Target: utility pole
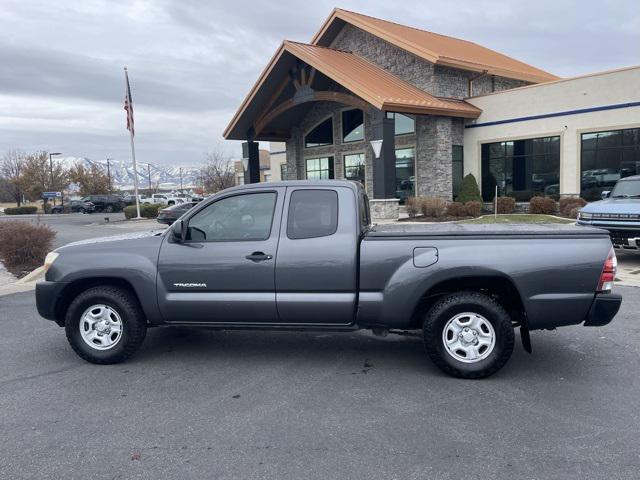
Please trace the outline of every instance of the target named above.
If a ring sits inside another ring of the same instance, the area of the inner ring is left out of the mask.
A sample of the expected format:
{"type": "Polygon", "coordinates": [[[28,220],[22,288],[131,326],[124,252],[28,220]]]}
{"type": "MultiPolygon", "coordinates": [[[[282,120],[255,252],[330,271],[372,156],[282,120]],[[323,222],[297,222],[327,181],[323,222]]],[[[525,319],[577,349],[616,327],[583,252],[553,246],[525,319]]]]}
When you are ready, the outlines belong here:
{"type": "Polygon", "coordinates": [[[150,165],[151,164],[147,163],[148,169],[148,179],[149,191],[149,195],[147,196],[151,197],[152,193],[152,186],[150,169],[150,165]]]}
{"type": "MultiPolygon", "coordinates": [[[[54,156],[61,155],[61,153],[57,152],[53,152],[55,153],[49,153],[50,173],[50,186],[49,190],[53,192],[54,184],[53,170],[52,161],[52,157],[54,156]]],[[[62,200],[62,204],[64,207],[63,198],[62,200]]],[[[55,206],[55,198],[53,202],[55,206]]]]}
{"type": "Polygon", "coordinates": [[[110,167],[110,159],[108,156],[106,159],[107,163],[107,167],[108,183],[108,193],[111,194],[112,192],[111,184],[110,167]]]}

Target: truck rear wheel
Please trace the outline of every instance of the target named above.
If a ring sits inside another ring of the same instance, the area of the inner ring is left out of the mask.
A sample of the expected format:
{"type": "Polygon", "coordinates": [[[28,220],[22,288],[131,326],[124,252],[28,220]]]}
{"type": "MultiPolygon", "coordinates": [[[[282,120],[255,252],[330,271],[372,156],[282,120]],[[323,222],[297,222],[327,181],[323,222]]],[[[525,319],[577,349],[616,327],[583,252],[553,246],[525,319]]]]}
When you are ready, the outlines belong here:
{"type": "Polygon", "coordinates": [[[461,378],[483,378],[491,375],[503,367],[511,356],[514,345],[514,332],[511,319],[505,309],[491,297],[477,292],[458,292],[447,295],[434,304],[428,312],[423,325],[423,336],[425,348],[432,361],[442,370],[450,375],[461,378]]]}
{"type": "Polygon", "coordinates": [[[97,364],[112,364],[121,362],[127,359],[141,346],[146,334],[146,321],[142,311],[136,299],[131,293],[124,289],[112,286],[103,286],[91,288],[83,292],[73,300],[66,313],[65,322],[66,336],[73,350],[82,358],[89,362],[97,364]]]}

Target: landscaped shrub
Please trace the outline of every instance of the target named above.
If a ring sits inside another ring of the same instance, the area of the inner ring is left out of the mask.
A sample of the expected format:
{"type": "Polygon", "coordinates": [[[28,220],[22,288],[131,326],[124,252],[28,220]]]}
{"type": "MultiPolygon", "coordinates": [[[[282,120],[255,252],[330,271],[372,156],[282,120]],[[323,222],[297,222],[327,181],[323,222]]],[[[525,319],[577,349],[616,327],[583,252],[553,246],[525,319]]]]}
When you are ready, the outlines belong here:
{"type": "MultiPolygon", "coordinates": [[[[140,204],[140,215],[145,218],[157,218],[159,210],[168,206],[164,204],[140,204]]],[[[125,218],[130,219],[135,218],[137,213],[135,204],[124,208],[125,218]]]]}
{"type": "Polygon", "coordinates": [[[482,202],[478,201],[469,201],[465,203],[465,210],[467,215],[473,217],[478,217],[481,215],[482,209],[482,202]]]}
{"type": "Polygon", "coordinates": [[[571,198],[562,198],[559,203],[559,207],[560,215],[566,217],[575,218],[575,215],[571,215],[574,209],[579,209],[585,206],[588,203],[582,198],[571,198]]]}
{"type": "Polygon", "coordinates": [[[424,216],[429,217],[437,218],[441,217],[445,214],[446,208],[446,202],[444,199],[437,197],[427,197],[422,199],[421,206],[421,210],[424,216]]]}
{"type": "Polygon", "coordinates": [[[454,201],[454,202],[449,203],[447,207],[447,213],[449,216],[458,217],[462,217],[467,215],[465,207],[462,203],[454,201]]]}
{"type": "Polygon", "coordinates": [[[580,211],[580,207],[575,207],[571,209],[566,216],[569,218],[577,219],[579,211],[580,211]]]}
{"type": "Polygon", "coordinates": [[[4,213],[7,215],[15,215],[30,214],[34,214],[38,211],[36,206],[21,206],[19,207],[8,207],[4,209],[4,213]]]}
{"type": "Polygon", "coordinates": [[[516,205],[516,200],[512,197],[497,197],[497,214],[511,214],[515,211],[516,205]]]}
{"type": "Polygon", "coordinates": [[[44,260],[47,253],[52,250],[52,242],[56,235],[55,231],[45,225],[35,225],[22,221],[7,221],[2,223],[2,228],[0,228],[0,258],[8,270],[15,274],[31,271],[44,263],[44,260]]]}
{"type": "Polygon", "coordinates": [[[462,185],[458,196],[455,200],[462,203],[466,203],[470,201],[476,201],[481,202],[482,200],[479,189],[478,184],[474,175],[468,173],[463,179],[462,185]]]}
{"type": "Polygon", "coordinates": [[[557,204],[552,198],[548,197],[535,196],[530,199],[529,206],[529,214],[546,214],[548,215],[555,214],[557,210],[557,204]]]}
{"type": "Polygon", "coordinates": [[[405,201],[405,207],[408,215],[412,218],[418,215],[420,211],[420,199],[415,197],[408,197],[405,201]]]}

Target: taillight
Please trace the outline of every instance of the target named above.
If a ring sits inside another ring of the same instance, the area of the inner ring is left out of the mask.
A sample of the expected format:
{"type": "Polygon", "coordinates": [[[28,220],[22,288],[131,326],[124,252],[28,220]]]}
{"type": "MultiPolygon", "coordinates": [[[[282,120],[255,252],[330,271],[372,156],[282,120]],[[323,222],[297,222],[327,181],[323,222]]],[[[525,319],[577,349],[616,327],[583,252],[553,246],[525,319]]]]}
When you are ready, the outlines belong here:
{"type": "Polygon", "coordinates": [[[613,288],[615,276],[617,269],[617,259],[613,248],[611,248],[607,258],[604,264],[602,272],[599,280],[597,292],[610,292],[613,288]]]}

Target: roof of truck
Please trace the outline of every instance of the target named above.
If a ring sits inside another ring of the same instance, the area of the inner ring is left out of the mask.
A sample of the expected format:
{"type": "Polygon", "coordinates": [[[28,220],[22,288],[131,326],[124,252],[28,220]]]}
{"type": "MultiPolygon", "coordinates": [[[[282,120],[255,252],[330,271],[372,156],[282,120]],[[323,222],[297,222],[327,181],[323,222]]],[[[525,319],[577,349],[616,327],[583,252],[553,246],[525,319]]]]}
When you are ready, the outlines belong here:
{"type": "Polygon", "coordinates": [[[362,190],[363,188],[361,184],[352,181],[344,180],[289,180],[285,181],[275,181],[246,184],[228,188],[223,191],[232,191],[261,188],[262,189],[269,189],[279,187],[298,187],[302,186],[309,187],[347,187],[356,190],[362,190]]]}

